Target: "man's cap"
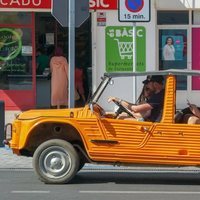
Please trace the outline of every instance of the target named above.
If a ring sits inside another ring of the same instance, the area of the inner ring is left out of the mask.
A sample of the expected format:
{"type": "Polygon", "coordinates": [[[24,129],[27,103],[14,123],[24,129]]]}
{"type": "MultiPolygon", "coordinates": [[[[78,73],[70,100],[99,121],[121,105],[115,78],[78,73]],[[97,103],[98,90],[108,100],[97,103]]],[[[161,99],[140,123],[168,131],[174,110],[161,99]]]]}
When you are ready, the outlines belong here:
{"type": "Polygon", "coordinates": [[[152,82],[163,83],[164,79],[165,78],[161,75],[154,75],[150,76],[148,75],[146,79],[146,80],[143,81],[143,84],[148,84],[146,83],[152,82]]]}
{"type": "Polygon", "coordinates": [[[141,83],[146,84],[150,82],[150,77],[152,76],[148,75],[144,81],[141,83]]]}

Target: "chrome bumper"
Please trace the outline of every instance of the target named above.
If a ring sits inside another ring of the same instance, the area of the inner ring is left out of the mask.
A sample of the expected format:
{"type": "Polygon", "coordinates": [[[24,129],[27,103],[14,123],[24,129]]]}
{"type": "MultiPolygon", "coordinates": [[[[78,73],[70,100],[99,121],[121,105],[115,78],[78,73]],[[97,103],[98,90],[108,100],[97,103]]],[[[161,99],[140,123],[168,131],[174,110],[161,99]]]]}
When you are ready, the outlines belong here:
{"type": "Polygon", "coordinates": [[[9,145],[9,142],[12,138],[12,125],[13,124],[9,123],[5,125],[4,132],[4,139],[3,144],[5,145],[9,145]]]}

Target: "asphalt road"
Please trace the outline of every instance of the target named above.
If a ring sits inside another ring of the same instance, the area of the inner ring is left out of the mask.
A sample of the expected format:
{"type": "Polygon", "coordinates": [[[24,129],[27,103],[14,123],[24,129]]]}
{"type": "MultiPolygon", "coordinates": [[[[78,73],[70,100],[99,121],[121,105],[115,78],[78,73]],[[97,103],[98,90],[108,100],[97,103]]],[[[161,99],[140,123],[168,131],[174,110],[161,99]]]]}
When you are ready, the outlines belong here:
{"type": "Polygon", "coordinates": [[[142,200],[195,200],[200,200],[200,174],[195,173],[168,173],[162,172],[156,173],[139,171],[135,172],[116,172],[103,170],[90,172],[86,170],[80,171],[70,184],[58,185],[48,185],[39,181],[37,177],[31,169],[25,170],[6,170],[0,169],[0,200],[76,200],[142,200]]]}

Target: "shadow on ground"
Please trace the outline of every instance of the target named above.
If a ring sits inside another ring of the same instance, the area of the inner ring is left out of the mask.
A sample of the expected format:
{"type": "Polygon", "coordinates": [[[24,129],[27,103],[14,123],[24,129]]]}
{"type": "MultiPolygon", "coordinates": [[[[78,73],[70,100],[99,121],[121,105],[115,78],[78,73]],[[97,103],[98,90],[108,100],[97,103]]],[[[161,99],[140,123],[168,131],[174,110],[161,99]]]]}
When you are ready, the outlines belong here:
{"type": "Polygon", "coordinates": [[[136,172],[138,173],[132,172],[88,172],[80,171],[71,182],[71,184],[81,184],[100,183],[104,183],[113,182],[116,184],[161,184],[180,185],[200,185],[200,173],[158,173],[140,172],[142,173],[136,172]]]}

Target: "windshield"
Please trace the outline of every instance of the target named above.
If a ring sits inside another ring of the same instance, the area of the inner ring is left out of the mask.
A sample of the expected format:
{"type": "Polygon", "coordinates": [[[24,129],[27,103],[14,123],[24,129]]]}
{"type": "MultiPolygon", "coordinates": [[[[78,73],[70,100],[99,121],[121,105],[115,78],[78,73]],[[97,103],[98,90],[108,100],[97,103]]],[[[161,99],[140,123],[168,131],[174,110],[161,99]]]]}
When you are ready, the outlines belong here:
{"type": "Polygon", "coordinates": [[[96,93],[96,96],[94,93],[93,98],[93,102],[95,102],[99,104],[101,106],[107,111],[111,111],[115,110],[115,104],[111,103],[108,103],[108,98],[112,96],[117,97],[122,99],[126,99],[128,101],[133,102],[133,97],[135,94],[135,89],[134,78],[132,77],[117,77],[112,79],[101,81],[104,83],[101,83],[99,88],[96,93]],[[104,87],[102,86],[106,86],[103,92],[100,90],[104,87]],[[110,81],[113,84],[109,84],[110,81]]]}

